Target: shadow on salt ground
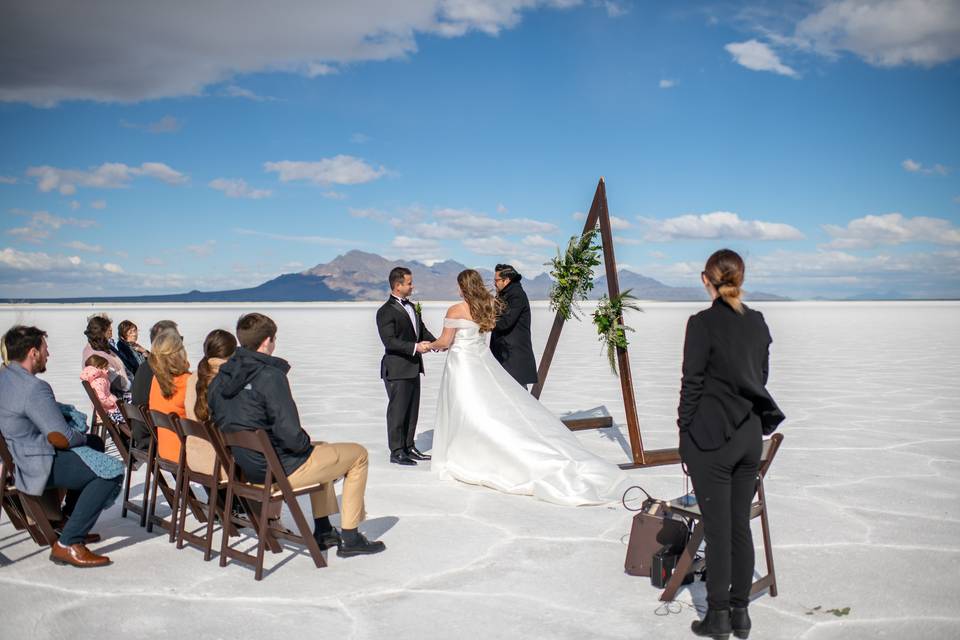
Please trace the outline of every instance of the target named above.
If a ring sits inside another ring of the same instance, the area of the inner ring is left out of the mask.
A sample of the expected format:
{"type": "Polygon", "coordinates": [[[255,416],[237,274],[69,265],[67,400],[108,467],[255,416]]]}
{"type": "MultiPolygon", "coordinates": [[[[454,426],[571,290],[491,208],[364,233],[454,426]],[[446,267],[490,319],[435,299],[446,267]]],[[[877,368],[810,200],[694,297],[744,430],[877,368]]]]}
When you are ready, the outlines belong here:
{"type": "Polygon", "coordinates": [[[362,525],[363,533],[369,538],[376,540],[380,539],[384,534],[395,526],[399,522],[399,518],[395,516],[385,516],[366,520],[362,525]]]}
{"type": "Polygon", "coordinates": [[[434,429],[432,429],[416,435],[415,446],[418,450],[426,452],[433,448],[433,443],[434,429]]]}

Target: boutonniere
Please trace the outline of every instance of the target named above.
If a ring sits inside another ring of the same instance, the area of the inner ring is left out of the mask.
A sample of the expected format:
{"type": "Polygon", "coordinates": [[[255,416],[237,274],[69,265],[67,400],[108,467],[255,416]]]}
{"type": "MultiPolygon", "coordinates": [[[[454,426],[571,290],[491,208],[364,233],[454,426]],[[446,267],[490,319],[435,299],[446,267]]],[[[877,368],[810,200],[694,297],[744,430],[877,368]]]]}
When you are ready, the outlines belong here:
{"type": "Polygon", "coordinates": [[[420,302],[416,302],[414,306],[415,310],[415,312],[418,316],[422,314],[422,307],[420,302]]]}

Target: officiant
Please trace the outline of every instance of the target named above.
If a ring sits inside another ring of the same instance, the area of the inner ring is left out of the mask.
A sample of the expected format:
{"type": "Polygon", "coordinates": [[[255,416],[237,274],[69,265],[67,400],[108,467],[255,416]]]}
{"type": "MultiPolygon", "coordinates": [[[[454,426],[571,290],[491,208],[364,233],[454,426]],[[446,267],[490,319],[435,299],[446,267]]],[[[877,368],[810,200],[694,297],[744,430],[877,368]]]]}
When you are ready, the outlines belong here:
{"type": "Polygon", "coordinates": [[[522,276],[509,264],[498,264],[495,268],[495,286],[498,292],[498,297],[504,304],[504,310],[497,320],[496,327],[491,333],[490,348],[494,357],[517,382],[526,388],[530,384],[535,384],[538,380],[537,368],[531,341],[531,312],[528,298],[521,284],[522,276]]]}

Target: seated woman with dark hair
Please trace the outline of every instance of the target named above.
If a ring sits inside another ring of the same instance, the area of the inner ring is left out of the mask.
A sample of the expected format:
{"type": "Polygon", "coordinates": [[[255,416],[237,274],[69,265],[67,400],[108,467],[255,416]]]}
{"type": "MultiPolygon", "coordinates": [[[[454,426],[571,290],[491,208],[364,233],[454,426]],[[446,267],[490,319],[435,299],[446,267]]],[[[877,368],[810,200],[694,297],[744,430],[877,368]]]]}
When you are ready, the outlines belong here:
{"type": "MultiPolygon", "coordinates": [[[[187,385],[185,403],[186,417],[192,420],[203,422],[211,419],[207,398],[207,390],[211,382],[218,373],[220,368],[235,352],[238,344],[235,335],[219,328],[208,334],[204,342],[204,356],[199,363],[196,372],[190,375],[187,385]]],[[[215,453],[210,443],[189,435],[186,440],[187,456],[187,464],[192,469],[208,475],[212,474],[215,461],[215,453]]]]}
{"type": "Polygon", "coordinates": [[[88,324],[84,334],[87,338],[88,344],[84,347],[81,360],[81,368],[85,367],[87,361],[93,354],[105,359],[109,365],[108,371],[110,377],[111,389],[118,398],[129,399],[129,392],[131,388],[131,378],[129,378],[123,362],[110,342],[113,336],[112,323],[110,319],[103,315],[95,315],[88,318],[88,324]]]}
{"type": "Polygon", "coordinates": [[[128,378],[132,380],[140,366],[146,359],[150,355],[148,351],[138,344],[138,326],[129,320],[124,320],[119,323],[118,327],[119,339],[116,344],[117,353],[127,369],[128,378]]]}

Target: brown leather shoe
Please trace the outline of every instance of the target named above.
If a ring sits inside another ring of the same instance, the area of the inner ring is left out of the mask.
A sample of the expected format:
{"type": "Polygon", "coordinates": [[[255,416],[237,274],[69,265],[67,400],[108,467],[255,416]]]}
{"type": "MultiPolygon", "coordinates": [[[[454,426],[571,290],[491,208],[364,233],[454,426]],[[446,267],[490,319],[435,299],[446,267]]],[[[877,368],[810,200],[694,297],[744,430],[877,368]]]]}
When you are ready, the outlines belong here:
{"type": "Polygon", "coordinates": [[[69,565],[80,568],[84,568],[105,566],[111,563],[110,559],[106,556],[99,555],[92,552],[83,544],[79,543],[67,546],[63,546],[58,543],[54,543],[51,548],[50,560],[59,565],[69,565]]]}
{"type": "Polygon", "coordinates": [[[53,431],[48,433],[47,438],[48,442],[56,449],[65,450],[70,448],[69,442],[67,438],[63,433],[53,431]]]}

